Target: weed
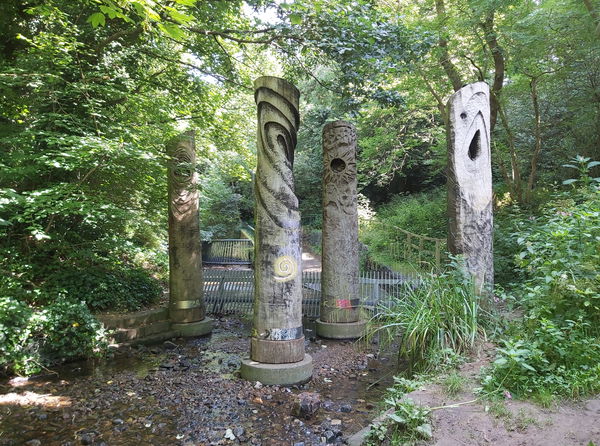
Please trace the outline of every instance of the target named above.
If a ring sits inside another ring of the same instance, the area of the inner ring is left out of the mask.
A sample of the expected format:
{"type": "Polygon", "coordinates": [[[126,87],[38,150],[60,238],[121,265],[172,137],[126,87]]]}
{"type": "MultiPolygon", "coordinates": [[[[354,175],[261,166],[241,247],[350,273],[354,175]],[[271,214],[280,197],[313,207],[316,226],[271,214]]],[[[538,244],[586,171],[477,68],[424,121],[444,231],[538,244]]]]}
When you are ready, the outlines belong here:
{"type": "Polygon", "coordinates": [[[452,398],[462,392],[466,384],[467,379],[459,373],[455,371],[449,374],[440,381],[445,393],[452,398]]]}

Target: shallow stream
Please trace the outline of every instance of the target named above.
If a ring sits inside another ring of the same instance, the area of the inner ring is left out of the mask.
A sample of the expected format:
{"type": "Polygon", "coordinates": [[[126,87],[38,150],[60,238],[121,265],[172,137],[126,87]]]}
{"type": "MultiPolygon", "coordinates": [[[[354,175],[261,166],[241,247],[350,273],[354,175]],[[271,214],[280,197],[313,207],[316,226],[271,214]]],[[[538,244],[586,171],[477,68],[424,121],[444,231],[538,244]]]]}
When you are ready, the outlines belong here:
{"type": "Polygon", "coordinates": [[[305,385],[288,388],[246,382],[237,376],[240,361],[249,351],[249,325],[242,320],[220,319],[211,337],[174,341],[154,346],[126,349],[107,360],[72,363],[57,369],[54,373],[32,378],[15,378],[0,382],[0,445],[133,445],[137,444],[176,445],[244,444],[261,445],[294,445],[341,444],[344,439],[368,424],[377,415],[380,396],[393,380],[394,361],[378,356],[373,347],[346,342],[316,340],[308,324],[306,352],[312,355],[314,364],[313,379],[305,385]],[[311,419],[301,419],[292,414],[294,403],[302,392],[318,393],[322,407],[311,419]]]}

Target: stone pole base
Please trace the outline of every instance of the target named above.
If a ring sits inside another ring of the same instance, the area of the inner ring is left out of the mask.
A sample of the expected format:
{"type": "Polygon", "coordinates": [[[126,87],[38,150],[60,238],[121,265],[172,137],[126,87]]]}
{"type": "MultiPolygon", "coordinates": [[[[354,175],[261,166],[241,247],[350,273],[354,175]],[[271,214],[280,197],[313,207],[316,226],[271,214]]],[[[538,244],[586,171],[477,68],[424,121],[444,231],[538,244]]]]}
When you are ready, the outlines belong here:
{"type": "Polygon", "coordinates": [[[241,377],[246,380],[253,382],[258,381],[266,385],[278,385],[289,386],[297,384],[303,384],[311,379],[313,371],[313,363],[311,355],[305,354],[304,359],[298,362],[277,364],[261,363],[248,359],[242,360],[240,371],[241,377]]]}
{"type": "Polygon", "coordinates": [[[316,320],[316,334],[321,337],[329,339],[335,339],[344,340],[357,339],[362,337],[365,333],[367,322],[363,321],[340,323],[335,323],[325,322],[320,320],[316,320]]]}
{"type": "Polygon", "coordinates": [[[213,319],[206,317],[203,320],[195,322],[183,323],[171,323],[171,329],[176,332],[177,332],[178,336],[185,337],[191,337],[202,336],[207,335],[211,333],[213,329],[213,319]]]}

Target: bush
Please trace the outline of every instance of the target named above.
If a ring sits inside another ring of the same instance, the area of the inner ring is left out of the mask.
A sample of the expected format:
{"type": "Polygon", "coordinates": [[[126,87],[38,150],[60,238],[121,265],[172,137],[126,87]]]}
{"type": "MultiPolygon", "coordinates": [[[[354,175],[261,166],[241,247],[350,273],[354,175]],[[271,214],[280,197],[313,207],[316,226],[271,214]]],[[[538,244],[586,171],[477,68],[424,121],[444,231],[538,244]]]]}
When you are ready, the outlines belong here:
{"type": "Polygon", "coordinates": [[[150,276],[147,271],[135,266],[131,262],[121,260],[112,256],[104,258],[84,250],[67,255],[40,248],[34,255],[24,256],[10,250],[0,251],[0,255],[4,254],[4,258],[0,261],[0,269],[10,273],[0,277],[0,295],[11,296],[25,302],[36,305],[52,304],[59,295],[67,296],[71,301],[85,301],[92,311],[115,310],[135,310],[152,303],[160,297],[162,292],[159,282],[150,276]]]}
{"type": "Polygon", "coordinates": [[[53,303],[43,308],[33,308],[9,297],[0,297],[0,371],[30,374],[38,372],[43,368],[68,360],[101,355],[107,344],[104,330],[83,302],[70,301],[61,296],[53,303]]]}
{"type": "Polygon", "coordinates": [[[530,217],[527,225],[518,225],[518,231],[509,234],[517,250],[513,260],[514,269],[518,272],[519,283],[512,285],[508,298],[525,308],[524,320],[513,325],[503,340],[495,361],[483,377],[484,389],[489,392],[509,391],[520,397],[550,392],[557,395],[577,396],[600,391],[600,276],[597,269],[600,264],[600,190],[586,183],[581,189],[558,193],[541,210],[541,215],[530,217]]]}

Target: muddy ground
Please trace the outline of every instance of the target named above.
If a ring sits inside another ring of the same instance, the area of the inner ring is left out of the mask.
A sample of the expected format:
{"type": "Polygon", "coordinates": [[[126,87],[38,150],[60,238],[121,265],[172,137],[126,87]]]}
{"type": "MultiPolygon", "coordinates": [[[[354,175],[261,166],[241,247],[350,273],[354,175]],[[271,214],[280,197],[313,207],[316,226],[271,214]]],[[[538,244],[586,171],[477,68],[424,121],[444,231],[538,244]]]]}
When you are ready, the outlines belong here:
{"type": "MultiPolygon", "coordinates": [[[[299,387],[285,388],[246,382],[237,377],[240,359],[249,352],[248,321],[232,318],[219,320],[212,337],[168,342],[156,346],[127,349],[109,361],[98,363],[74,363],[59,369],[57,375],[51,374],[32,379],[14,378],[0,383],[0,445],[232,445],[236,444],[305,446],[344,443],[349,436],[368,424],[379,412],[379,403],[396,369],[394,361],[383,355],[377,358],[376,346],[316,340],[307,330],[307,352],[313,356],[315,368],[313,381],[299,387]],[[306,419],[292,414],[294,403],[301,392],[313,392],[319,395],[323,407],[314,417],[306,419]]],[[[472,362],[462,366],[460,373],[468,379],[461,393],[451,398],[445,392],[442,377],[410,395],[413,399],[433,407],[442,407],[433,411],[434,444],[440,446],[469,445],[554,445],[558,446],[600,444],[600,397],[577,402],[563,402],[547,409],[510,399],[500,403],[478,400],[473,392],[481,366],[489,363],[494,348],[488,347],[472,362]],[[466,402],[456,407],[445,407],[466,402]]]]}

